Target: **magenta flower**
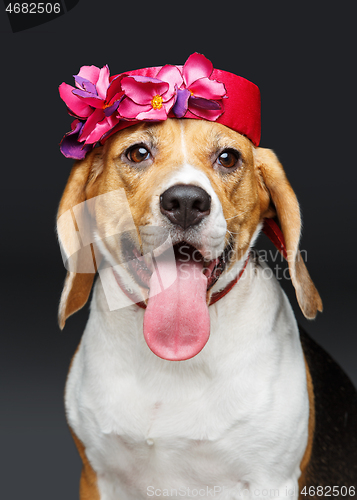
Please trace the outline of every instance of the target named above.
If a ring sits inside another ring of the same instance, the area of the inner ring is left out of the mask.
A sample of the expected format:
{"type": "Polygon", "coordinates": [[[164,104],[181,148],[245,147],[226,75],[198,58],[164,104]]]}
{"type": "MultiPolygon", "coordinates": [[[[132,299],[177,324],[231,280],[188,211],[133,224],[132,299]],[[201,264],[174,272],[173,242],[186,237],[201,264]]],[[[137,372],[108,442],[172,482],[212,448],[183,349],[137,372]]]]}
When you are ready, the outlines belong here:
{"type": "Polygon", "coordinates": [[[166,65],[158,73],[156,78],[152,78],[141,76],[126,76],[121,82],[123,91],[125,92],[126,97],[119,105],[118,112],[123,118],[134,120],[166,120],[168,114],[175,103],[178,86],[183,84],[183,79],[179,70],[176,66],[166,65]]]}
{"type": "Polygon", "coordinates": [[[181,118],[186,115],[187,109],[195,115],[201,118],[215,121],[224,111],[222,99],[226,94],[225,84],[209,78],[213,71],[213,65],[203,54],[193,53],[187,60],[182,69],[183,83],[179,88],[177,94],[177,98],[173,110],[176,117],[181,118]]]}
{"type": "MultiPolygon", "coordinates": [[[[115,77],[110,81],[108,65],[100,69],[94,66],[82,66],[78,75],[74,76],[77,89],[63,82],[59,88],[60,95],[66,104],[70,113],[82,122],[73,121],[72,126],[72,131],[65,135],[61,143],[61,149],[65,156],[75,154],[78,156],[69,156],[76,159],[80,154],[80,148],[97,143],[102,137],[106,133],[110,130],[118,123],[120,119],[116,112],[120,102],[125,94],[121,89],[121,82],[122,76],[115,77]],[[75,141],[85,144],[78,145],[76,150],[75,145],[75,141]]],[[[84,149],[88,150],[87,146],[84,149]]]]}

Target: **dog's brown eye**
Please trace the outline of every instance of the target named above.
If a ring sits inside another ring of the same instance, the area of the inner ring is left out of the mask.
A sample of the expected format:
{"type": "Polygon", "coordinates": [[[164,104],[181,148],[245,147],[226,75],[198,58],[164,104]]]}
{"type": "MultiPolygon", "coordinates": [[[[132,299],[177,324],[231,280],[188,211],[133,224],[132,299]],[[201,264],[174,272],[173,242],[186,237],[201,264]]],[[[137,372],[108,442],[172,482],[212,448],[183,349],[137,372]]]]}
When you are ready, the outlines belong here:
{"type": "Polygon", "coordinates": [[[226,168],[233,168],[237,163],[239,159],[239,155],[234,151],[230,150],[225,150],[218,156],[217,160],[219,164],[226,168]]]}
{"type": "Polygon", "coordinates": [[[127,156],[129,160],[135,163],[139,163],[144,161],[148,159],[150,157],[150,153],[148,149],[145,146],[141,145],[136,145],[129,149],[128,153],[127,151],[127,156]]]}

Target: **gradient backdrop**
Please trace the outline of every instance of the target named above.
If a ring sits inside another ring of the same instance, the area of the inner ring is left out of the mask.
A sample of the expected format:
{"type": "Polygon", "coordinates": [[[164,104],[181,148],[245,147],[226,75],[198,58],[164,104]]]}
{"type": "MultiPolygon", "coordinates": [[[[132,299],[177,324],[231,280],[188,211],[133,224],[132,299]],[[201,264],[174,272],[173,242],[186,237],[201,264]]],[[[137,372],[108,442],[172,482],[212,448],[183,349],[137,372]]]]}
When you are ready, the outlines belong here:
{"type": "MultiPolygon", "coordinates": [[[[63,404],[63,391],[68,367],[86,322],[88,307],[69,320],[63,333],[57,327],[56,312],[65,273],[54,231],[56,209],[73,162],[60,155],[58,142],[70,127],[70,119],[56,89],[63,80],[71,84],[81,65],[109,65],[113,74],[146,66],[183,63],[193,51],[204,53],[216,67],[241,75],[257,84],[262,94],[262,146],[273,148],[280,158],[301,203],[304,225],[301,247],[307,251],[307,265],[324,301],[324,313],[312,322],[306,321],[298,309],[290,283],[284,283],[298,318],[314,339],[327,349],[357,385],[356,284],[356,190],[357,180],[354,141],[356,130],[355,30],[352,11],[336,10],[325,3],[292,2],[193,2],[185,3],[101,1],[81,0],[78,5],[59,19],[13,35],[6,15],[0,15],[1,49],[1,177],[2,229],[1,398],[1,450],[2,466],[1,497],[7,500],[76,500],[81,464],[66,425],[63,404]]],[[[257,245],[270,248],[262,235],[257,245]]]]}

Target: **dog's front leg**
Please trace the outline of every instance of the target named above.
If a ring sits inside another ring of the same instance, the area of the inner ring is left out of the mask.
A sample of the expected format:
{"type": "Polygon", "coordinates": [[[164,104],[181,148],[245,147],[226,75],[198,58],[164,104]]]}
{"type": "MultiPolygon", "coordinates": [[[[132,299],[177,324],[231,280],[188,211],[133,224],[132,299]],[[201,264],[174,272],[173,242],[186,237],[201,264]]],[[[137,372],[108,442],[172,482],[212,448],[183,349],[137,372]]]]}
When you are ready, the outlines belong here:
{"type": "Polygon", "coordinates": [[[71,433],[80,456],[82,460],[83,464],[80,481],[80,491],[79,500],[100,500],[100,496],[99,491],[97,485],[97,476],[95,472],[90,464],[86,455],[84,447],[82,443],[79,439],[74,433],[71,428],[71,433]]]}

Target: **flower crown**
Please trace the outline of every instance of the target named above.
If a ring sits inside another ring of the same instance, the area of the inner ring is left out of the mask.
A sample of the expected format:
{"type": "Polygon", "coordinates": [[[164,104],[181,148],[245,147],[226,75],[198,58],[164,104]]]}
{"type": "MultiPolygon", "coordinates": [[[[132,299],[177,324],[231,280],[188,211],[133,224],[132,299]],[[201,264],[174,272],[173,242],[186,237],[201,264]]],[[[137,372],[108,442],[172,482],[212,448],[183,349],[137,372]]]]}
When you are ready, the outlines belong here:
{"type": "Polygon", "coordinates": [[[220,122],[249,137],[257,146],[260,138],[260,90],[252,83],[231,73],[214,69],[212,64],[203,54],[193,53],[183,66],[166,65],[127,72],[111,77],[108,66],[99,69],[95,66],[83,66],[75,77],[76,88],[63,82],[59,88],[60,96],[67,105],[69,114],[76,118],[71,125],[71,131],[64,135],[60,145],[61,152],[68,158],[81,159],[99,143],[103,144],[107,138],[117,131],[141,121],[162,121],[168,118],[194,118],[220,122]]]}

